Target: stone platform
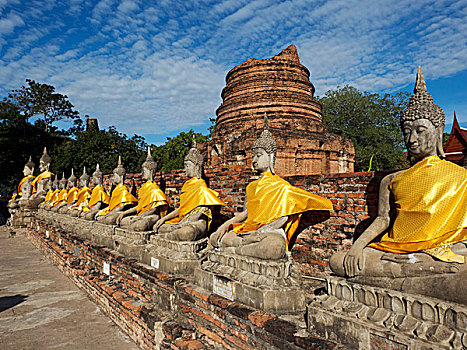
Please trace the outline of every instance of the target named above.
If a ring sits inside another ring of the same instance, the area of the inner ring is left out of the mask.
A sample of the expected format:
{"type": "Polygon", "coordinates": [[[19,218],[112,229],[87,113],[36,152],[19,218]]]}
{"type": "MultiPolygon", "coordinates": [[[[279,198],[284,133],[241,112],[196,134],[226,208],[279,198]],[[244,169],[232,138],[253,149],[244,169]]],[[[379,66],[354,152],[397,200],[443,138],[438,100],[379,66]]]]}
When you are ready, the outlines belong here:
{"type": "Polygon", "coordinates": [[[129,257],[139,259],[137,260],[142,261],[146,245],[152,232],[153,231],[138,232],[116,227],[115,232],[112,238],[113,244],[113,249],[129,257]]]}
{"type": "Polygon", "coordinates": [[[205,289],[230,299],[262,310],[279,313],[286,312],[295,312],[305,310],[305,298],[298,279],[292,269],[292,260],[289,252],[284,260],[272,261],[236,255],[216,250],[207,251],[206,260],[202,262],[201,266],[195,269],[195,281],[205,289]]]}
{"type": "Polygon", "coordinates": [[[198,267],[200,260],[203,256],[203,250],[207,247],[208,239],[206,238],[196,241],[174,241],[155,235],[150,237],[150,244],[147,244],[143,258],[143,262],[156,268],[165,273],[171,273],[184,275],[193,273],[196,267],[198,267]]]}
{"type": "Polygon", "coordinates": [[[37,214],[37,209],[24,209],[20,208],[14,212],[14,215],[10,218],[10,222],[11,228],[15,229],[16,228],[25,228],[31,223],[31,219],[35,217],[37,214]]]}
{"type": "MultiPolygon", "coordinates": [[[[453,349],[467,348],[467,310],[465,306],[419,295],[350,282],[345,279],[331,276],[327,281],[325,295],[317,296],[308,307],[308,319],[309,331],[344,344],[350,348],[361,349],[453,349]]],[[[464,289],[458,293],[465,293],[464,289]]]]}

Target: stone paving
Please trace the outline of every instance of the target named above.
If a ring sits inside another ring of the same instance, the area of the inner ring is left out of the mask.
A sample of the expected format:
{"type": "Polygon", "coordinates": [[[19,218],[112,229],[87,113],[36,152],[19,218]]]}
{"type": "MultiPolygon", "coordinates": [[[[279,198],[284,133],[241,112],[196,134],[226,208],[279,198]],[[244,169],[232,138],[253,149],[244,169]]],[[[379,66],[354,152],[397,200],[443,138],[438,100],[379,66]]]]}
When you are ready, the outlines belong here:
{"type": "Polygon", "coordinates": [[[5,226],[0,226],[0,349],[5,350],[9,349],[22,350],[62,349],[99,350],[111,349],[118,350],[133,350],[139,349],[130,339],[87,298],[85,293],[80,290],[43,256],[27,239],[23,231],[18,230],[15,236],[10,238],[5,226]]]}

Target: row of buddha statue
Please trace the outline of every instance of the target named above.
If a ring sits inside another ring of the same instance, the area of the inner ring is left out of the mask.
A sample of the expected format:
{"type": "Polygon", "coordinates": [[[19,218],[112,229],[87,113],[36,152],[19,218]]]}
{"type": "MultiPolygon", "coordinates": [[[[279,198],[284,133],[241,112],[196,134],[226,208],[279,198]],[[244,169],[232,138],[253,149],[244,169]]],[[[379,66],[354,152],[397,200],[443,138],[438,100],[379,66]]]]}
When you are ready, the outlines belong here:
{"type": "MultiPolygon", "coordinates": [[[[84,170],[77,186],[77,177],[72,173],[67,181],[63,175],[60,181],[49,172],[50,158],[45,150],[40,162],[41,173],[36,179],[32,175],[35,166],[30,159],[24,169],[24,177],[18,188],[18,197],[12,201],[10,207],[33,207],[39,203],[42,208],[137,231],[148,231],[174,241],[194,241],[208,236],[210,248],[240,255],[272,260],[283,258],[303,213],[315,210],[333,211],[333,206],[330,200],[293,186],[275,174],[274,168],[277,146],[265,118],[263,131],[252,147],[252,166],[260,176],[246,187],[246,201],[244,210],[212,230],[213,217],[225,203],[203,180],[203,159],[194,142],[185,159],[184,166],[188,178],[181,190],[179,207],[171,211],[171,202],[154,180],[157,166],[149,150],[145,161],[142,165],[142,178],[146,181],[139,190],[137,198],[132,195],[124,183],[126,173],[120,158],[112,176],[113,190],[109,195],[102,186],[102,173],[97,165],[92,177],[94,189],[89,188],[89,177],[84,170]]],[[[422,72],[419,67],[413,94],[400,122],[408,154],[415,162],[410,168],[392,173],[382,179],[379,192],[378,215],[373,222],[354,243],[351,248],[334,254],[330,260],[330,267],[336,275],[349,277],[361,275],[397,277],[439,273],[451,273],[466,269],[467,245],[467,170],[453,163],[443,160],[442,138],[445,121],[444,113],[427,91],[422,72]]]]}

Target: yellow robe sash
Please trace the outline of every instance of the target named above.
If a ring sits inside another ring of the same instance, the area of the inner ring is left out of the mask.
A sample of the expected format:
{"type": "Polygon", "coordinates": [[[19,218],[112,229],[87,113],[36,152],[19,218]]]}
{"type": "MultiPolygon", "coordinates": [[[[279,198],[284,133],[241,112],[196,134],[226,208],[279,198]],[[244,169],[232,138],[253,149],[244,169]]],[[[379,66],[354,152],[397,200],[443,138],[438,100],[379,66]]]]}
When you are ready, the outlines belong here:
{"type": "Polygon", "coordinates": [[[84,187],[79,190],[76,203],[71,206],[70,209],[74,209],[81,210],[85,207],[87,207],[89,202],[89,198],[91,197],[91,191],[88,187],[84,187]]]}
{"type": "Polygon", "coordinates": [[[49,204],[48,202],[47,206],[53,206],[54,204],[58,199],[58,195],[60,191],[61,190],[57,189],[53,191],[50,197],[49,204]]]}
{"type": "Polygon", "coordinates": [[[182,188],[180,198],[179,216],[171,220],[167,221],[167,223],[175,223],[179,222],[182,218],[191,212],[191,211],[200,206],[215,206],[219,205],[222,206],[226,204],[218,198],[218,193],[213,190],[208,188],[204,180],[199,178],[193,177],[185,182],[182,188]]]}
{"type": "Polygon", "coordinates": [[[77,200],[78,198],[78,194],[79,190],[77,187],[73,187],[68,191],[66,200],[67,202],[68,207],[72,202],[77,200]]]}
{"type": "Polygon", "coordinates": [[[66,201],[67,197],[68,190],[63,189],[58,192],[57,199],[53,204],[54,207],[66,201]]]}
{"type": "MultiPolygon", "coordinates": [[[[136,208],[137,210],[137,216],[151,209],[164,205],[168,205],[169,201],[166,196],[155,182],[151,181],[147,181],[138,191],[138,204],[136,208]]],[[[160,214],[165,217],[165,212],[160,214]]]]}
{"type": "Polygon", "coordinates": [[[34,178],[35,177],[31,175],[27,175],[29,176],[24,177],[20,182],[18,186],[17,196],[22,196],[22,187],[25,182],[32,178],[34,178]]]}
{"type": "Polygon", "coordinates": [[[88,211],[94,207],[98,202],[101,202],[105,204],[109,204],[110,198],[109,194],[107,193],[102,185],[98,185],[93,188],[89,202],[88,206],[83,208],[83,211],[88,211]]]}
{"type": "Polygon", "coordinates": [[[44,179],[49,178],[54,174],[48,171],[46,171],[40,174],[34,179],[32,183],[33,189],[32,193],[36,193],[37,191],[37,185],[40,181],[44,179]]]}
{"type": "Polygon", "coordinates": [[[51,198],[54,192],[55,191],[49,190],[46,195],[44,201],[45,202],[49,201],[51,198]]]}
{"type": "Polygon", "coordinates": [[[129,204],[137,204],[138,200],[128,191],[127,187],[123,184],[118,184],[114,189],[111,197],[109,202],[109,206],[100,212],[99,216],[105,215],[119,207],[129,204]]]}
{"type": "Polygon", "coordinates": [[[390,184],[390,188],[395,198],[397,215],[392,229],[381,238],[380,242],[371,243],[369,246],[377,249],[394,253],[403,253],[423,251],[441,260],[449,262],[465,262],[464,257],[452,253],[448,246],[467,239],[467,170],[451,162],[442,160],[437,156],[431,156],[420,161],[410,168],[394,177],[390,184]]]}
{"type": "Polygon", "coordinates": [[[284,229],[286,236],[287,248],[289,248],[289,243],[299,224],[301,213],[311,210],[332,210],[333,208],[331,201],[294,186],[278,176],[268,172],[264,172],[260,179],[254,181],[249,184],[246,189],[246,203],[248,216],[244,223],[235,223],[230,226],[235,233],[243,233],[253,231],[282,217],[289,216],[289,219],[286,224],[284,229]]]}

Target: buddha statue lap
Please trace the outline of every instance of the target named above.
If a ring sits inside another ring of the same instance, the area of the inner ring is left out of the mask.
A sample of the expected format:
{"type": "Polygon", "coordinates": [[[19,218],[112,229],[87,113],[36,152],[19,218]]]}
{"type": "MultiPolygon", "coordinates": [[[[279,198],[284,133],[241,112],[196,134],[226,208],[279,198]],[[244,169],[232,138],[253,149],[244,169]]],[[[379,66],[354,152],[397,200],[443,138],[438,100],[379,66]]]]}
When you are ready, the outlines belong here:
{"type": "Polygon", "coordinates": [[[78,217],[82,213],[83,209],[89,205],[89,200],[91,196],[91,191],[89,187],[89,181],[90,177],[86,172],[86,167],[83,168],[83,173],[80,178],[80,188],[77,195],[77,199],[75,203],[70,206],[66,213],[73,217],[78,217]]]}
{"type": "Polygon", "coordinates": [[[201,239],[207,237],[212,219],[212,214],[214,206],[221,206],[226,204],[218,198],[218,193],[207,187],[206,183],[202,178],[203,162],[203,158],[197,149],[195,140],[193,137],[193,145],[189,152],[185,158],[184,163],[186,174],[190,179],[185,182],[182,188],[180,198],[180,207],[158,220],[153,229],[160,237],[176,241],[196,241],[201,239]]]}
{"type": "Polygon", "coordinates": [[[32,182],[32,193],[28,200],[24,201],[20,206],[29,209],[37,209],[40,203],[44,201],[47,193],[51,187],[51,183],[53,179],[53,174],[49,170],[52,159],[47,153],[45,146],[42,157],[41,155],[39,166],[41,172],[32,182]]]}
{"type": "Polygon", "coordinates": [[[138,231],[138,232],[151,230],[154,225],[160,218],[166,214],[169,205],[169,201],[165,195],[154,181],[155,172],[157,168],[157,164],[154,160],[150,152],[150,148],[148,147],[146,160],[142,165],[142,179],[146,181],[138,191],[138,205],[120,213],[116,221],[117,225],[123,228],[127,228],[131,231],[138,231]]]}
{"type": "Polygon", "coordinates": [[[252,147],[252,159],[253,167],[262,176],[248,185],[246,191],[246,210],[222,224],[210,238],[211,245],[225,252],[268,260],[277,260],[285,257],[289,242],[298,226],[301,214],[306,211],[313,210],[332,210],[332,203],[328,200],[293,186],[278,176],[274,174],[274,165],[277,148],[276,143],[269,130],[267,118],[265,116],[264,129],[260,137],[254,143],[252,147]]]}
{"type": "Polygon", "coordinates": [[[110,196],[106,191],[103,185],[103,175],[100,169],[99,164],[97,164],[96,169],[92,176],[92,180],[94,187],[91,193],[88,205],[81,210],[80,216],[84,219],[90,221],[95,220],[95,218],[100,211],[108,206],[110,200],[110,196]]]}
{"type": "Polygon", "coordinates": [[[68,189],[66,197],[66,201],[57,206],[57,212],[64,214],[68,211],[70,207],[76,203],[78,199],[78,195],[79,189],[75,186],[77,186],[77,178],[74,174],[74,172],[73,167],[71,173],[67,183],[69,189],[68,189]]]}
{"type": "Polygon", "coordinates": [[[110,197],[109,206],[99,211],[97,215],[96,220],[101,223],[109,225],[115,225],[118,217],[121,213],[137,205],[137,200],[128,190],[124,183],[126,172],[124,168],[121,163],[121,157],[119,156],[117,168],[114,169],[112,181],[115,186],[110,197]]]}
{"type": "Polygon", "coordinates": [[[403,280],[402,287],[414,292],[466,304],[467,298],[464,294],[458,292],[467,275],[467,214],[465,209],[467,202],[467,170],[453,163],[440,159],[444,154],[442,147],[442,138],[445,119],[443,110],[433,102],[433,98],[427,91],[422,73],[419,66],[415,88],[408,107],[401,117],[401,125],[408,154],[415,159],[415,164],[409,168],[386,176],[381,182],[379,193],[378,216],[373,222],[354,243],[349,251],[342,251],[333,255],[330,260],[330,267],[336,275],[344,277],[355,277],[353,280],[374,283],[385,278],[403,280]],[[396,216],[392,221],[390,194],[394,196],[396,216]]]}

